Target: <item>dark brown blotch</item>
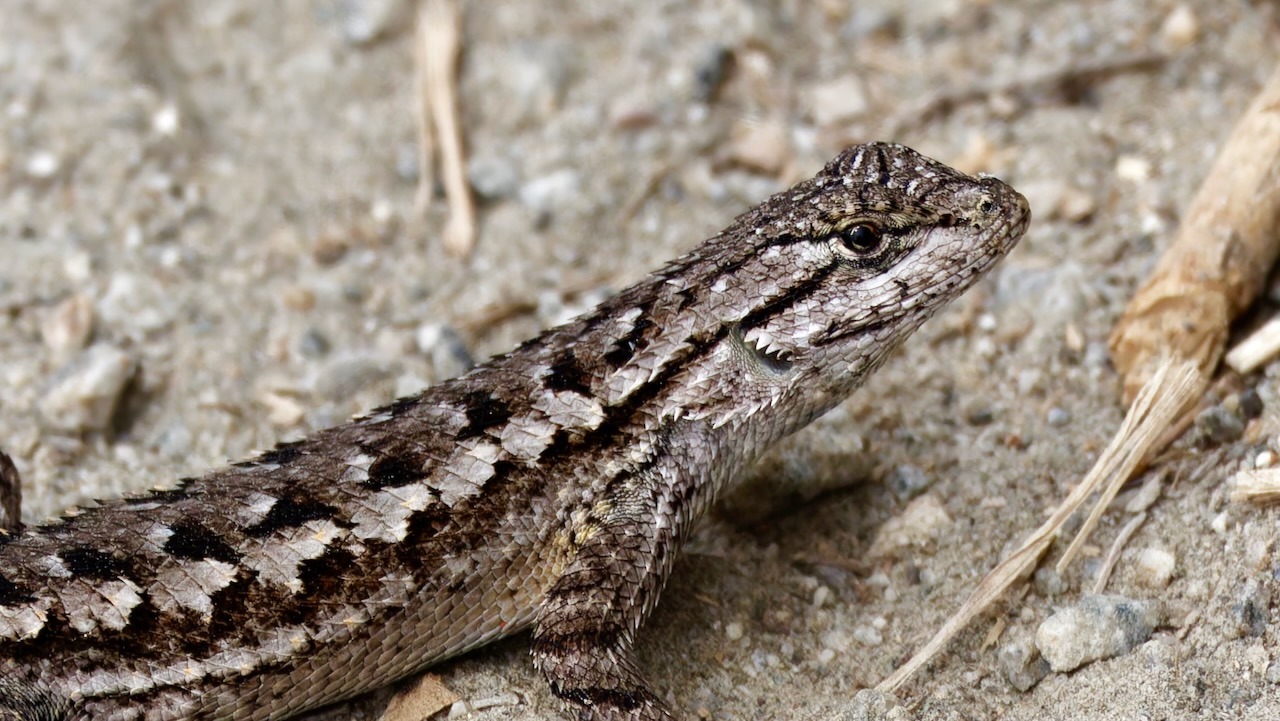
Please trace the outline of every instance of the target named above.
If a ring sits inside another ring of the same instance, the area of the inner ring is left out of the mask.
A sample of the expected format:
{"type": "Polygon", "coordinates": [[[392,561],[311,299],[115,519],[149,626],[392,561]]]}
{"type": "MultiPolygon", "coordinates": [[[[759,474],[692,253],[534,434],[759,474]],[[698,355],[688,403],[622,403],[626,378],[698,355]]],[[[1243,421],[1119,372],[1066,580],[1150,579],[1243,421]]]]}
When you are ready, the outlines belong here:
{"type": "Polygon", "coordinates": [[[302,445],[304,441],[292,441],[294,442],[279,443],[272,449],[261,454],[256,460],[255,464],[265,464],[286,465],[298,459],[303,454],[302,445]]]}
{"type": "Polygon", "coordinates": [[[208,528],[191,518],[183,518],[168,526],[172,533],[165,543],[164,550],[175,558],[191,560],[211,559],[231,564],[237,564],[241,556],[229,544],[208,528]]]}
{"type": "Polygon", "coordinates": [[[408,413],[421,404],[421,395],[417,395],[397,399],[389,404],[374,409],[368,416],[376,416],[384,414],[388,414],[394,417],[399,417],[408,413]]]}
{"type": "Polygon", "coordinates": [[[480,436],[487,430],[504,424],[514,414],[508,403],[491,395],[488,391],[473,391],[464,396],[465,414],[468,422],[457,434],[459,440],[480,436]]]}
{"type": "Polygon", "coordinates": [[[35,600],[33,596],[0,574],[0,606],[17,606],[28,603],[35,600]]]}
{"type": "Polygon", "coordinates": [[[564,391],[573,392],[586,396],[591,396],[591,391],[588,381],[588,376],[572,348],[568,348],[550,367],[549,371],[544,380],[544,384],[547,389],[557,392],[564,391]]]}
{"type": "Polygon", "coordinates": [[[372,490],[380,490],[384,488],[402,486],[419,481],[426,476],[425,459],[420,454],[399,452],[380,456],[370,466],[367,479],[361,485],[372,490]]]}
{"type": "Polygon", "coordinates": [[[125,560],[117,558],[110,553],[86,546],[76,546],[60,552],[59,557],[73,577],[104,581],[113,580],[119,577],[128,575],[130,570],[129,565],[125,560]]]}
{"type": "Polygon", "coordinates": [[[318,520],[335,517],[336,509],[330,505],[310,499],[298,497],[286,497],[278,500],[271,508],[263,520],[247,529],[246,534],[251,537],[262,538],[282,529],[297,527],[311,520],[318,520]]]}

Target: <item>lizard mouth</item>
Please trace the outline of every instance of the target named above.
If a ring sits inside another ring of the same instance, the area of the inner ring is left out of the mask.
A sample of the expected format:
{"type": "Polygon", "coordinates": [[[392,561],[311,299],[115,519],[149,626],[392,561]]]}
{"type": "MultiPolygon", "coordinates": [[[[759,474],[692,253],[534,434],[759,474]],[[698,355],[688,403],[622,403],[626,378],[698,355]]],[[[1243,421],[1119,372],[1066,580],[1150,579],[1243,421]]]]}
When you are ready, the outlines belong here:
{"type": "Polygon", "coordinates": [[[740,324],[735,324],[730,333],[730,337],[742,356],[758,367],[774,375],[784,375],[790,371],[794,365],[794,358],[791,351],[771,343],[768,336],[758,333],[749,339],[750,332],[744,332],[740,324]]]}

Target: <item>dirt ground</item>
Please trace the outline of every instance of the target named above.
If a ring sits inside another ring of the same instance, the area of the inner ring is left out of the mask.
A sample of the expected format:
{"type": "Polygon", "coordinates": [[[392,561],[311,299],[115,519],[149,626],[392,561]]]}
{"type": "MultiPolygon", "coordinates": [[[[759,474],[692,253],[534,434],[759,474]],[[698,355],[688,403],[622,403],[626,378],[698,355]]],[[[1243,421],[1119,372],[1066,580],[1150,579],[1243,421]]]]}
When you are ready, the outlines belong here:
{"type": "MultiPolygon", "coordinates": [[[[1090,466],[1124,414],[1105,343],[1111,324],[1168,239],[1234,121],[1280,59],[1280,4],[1261,1],[824,1],[476,2],[467,7],[460,89],[472,184],[482,194],[476,251],[462,261],[442,251],[443,203],[418,213],[412,6],[407,0],[149,2],[4,0],[0,29],[0,442],[23,470],[28,521],[90,499],[166,484],[334,422],[456,372],[460,347],[481,360],[578,311],[716,231],[757,200],[812,172],[847,143],[893,139],[966,169],[994,172],[1030,197],[1036,217],[1029,235],[990,279],[925,327],[859,395],[775,452],[697,537],[638,642],[642,668],[688,718],[739,719],[855,719],[854,693],[886,676],[932,634],[987,569],[1033,528],[1090,466]],[[91,370],[133,378],[115,412],[93,412],[66,382],[91,370]],[[923,503],[936,510],[918,536],[895,546],[882,530],[923,503]]],[[[929,719],[1280,719],[1280,631],[1274,605],[1276,512],[1230,504],[1225,479],[1267,449],[1280,452],[1280,363],[1247,380],[1266,406],[1243,434],[1183,453],[1123,554],[1106,592],[1161,603],[1161,625],[1131,652],[1014,689],[1000,652],[1026,642],[1054,609],[1078,603],[1129,513],[1118,503],[1062,582],[1032,582],[976,623],[898,694],[909,717],[929,719]],[[1139,562],[1161,552],[1174,559],[1172,580],[1152,583],[1139,562]]],[[[519,637],[434,669],[484,720],[560,718],[519,637]]],[[[388,692],[327,712],[327,718],[377,718],[388,692]]]]}

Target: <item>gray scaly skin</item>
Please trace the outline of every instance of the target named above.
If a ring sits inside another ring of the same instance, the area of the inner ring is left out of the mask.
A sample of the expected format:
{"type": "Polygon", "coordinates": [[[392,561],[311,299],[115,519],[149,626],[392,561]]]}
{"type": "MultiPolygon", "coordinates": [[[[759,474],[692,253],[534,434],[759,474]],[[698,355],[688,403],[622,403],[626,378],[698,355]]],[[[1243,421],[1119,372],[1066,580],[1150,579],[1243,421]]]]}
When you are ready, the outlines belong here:
{"type": "Polygon", "coordinates": [[[1018,242],[1030,220],[1025,198],[995,178],[967,176],[900,145],[870,144],[847,149],[815,176],[749,210],[720,234],[580,317],[456,378],[347,423],[161,492],[109,502],[0,539],[0,719],[280,719],[388,684],[435,663],[531,627],[534,662],[574,719],[599,721],[665,721],[674,718],[632,662],[632,640],[655,604],[681,545],[723,488],[772,443],[804,426],[846,398],[931,314],[971,286],[1018,242]]]}

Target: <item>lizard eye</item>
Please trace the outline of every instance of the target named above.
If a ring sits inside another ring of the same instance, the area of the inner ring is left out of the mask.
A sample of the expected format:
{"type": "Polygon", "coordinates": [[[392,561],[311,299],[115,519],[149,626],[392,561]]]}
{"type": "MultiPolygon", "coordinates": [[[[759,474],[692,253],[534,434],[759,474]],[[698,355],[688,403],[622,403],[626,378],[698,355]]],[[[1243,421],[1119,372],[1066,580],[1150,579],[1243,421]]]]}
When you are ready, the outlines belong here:
{"type": "Polygon", "coordinates": [[[878,227],[868,222],[861,222],[850,226],[838,232],[835,237],[837,248],[844,254],[857,257],[866,255],[876,250],[881,245],[882,235],[878,227]]]}

